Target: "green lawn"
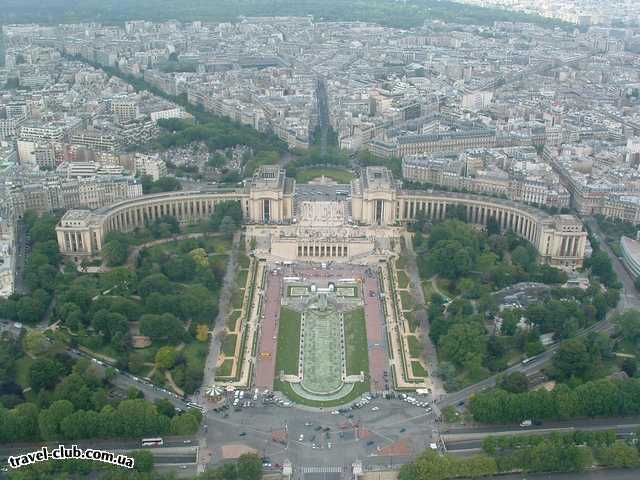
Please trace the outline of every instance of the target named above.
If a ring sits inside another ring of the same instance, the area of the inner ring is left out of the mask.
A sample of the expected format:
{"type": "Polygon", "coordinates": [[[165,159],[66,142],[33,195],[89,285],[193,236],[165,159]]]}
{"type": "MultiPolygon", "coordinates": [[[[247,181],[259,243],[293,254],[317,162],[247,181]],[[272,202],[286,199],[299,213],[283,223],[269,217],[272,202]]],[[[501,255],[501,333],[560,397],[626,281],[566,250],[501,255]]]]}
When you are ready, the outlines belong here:
{"type": "Polygon", "coordinates": [[[237,258],[238,264],[239,264],[241,268],[248,268],[250,264],[250,258],[244,254],[240,254],[237,258]]]}
{"type": "Polygon", "coordinates": [[[407,256],[400,256],[396,261],[396,267],[399,269],[405,269],[408,264],[409,260],[407,256]]]}
{"type": "Polygon", "coordinates": [[[323,175],[332,179],[339,184],[347,184],[356,177],[352,172],[343,169],[335,168],[312,168],[310,169],[298,170],[296,174],[296,181],[299,183],[307,183],[310,181],[323,175]]]}
{"type": "Polygon", "coordinates": [[[229,313],[226,319],[225,324],[228,330],[231,331],[235,331],[237,327],[237,323],[239,319],[241,314],[241,310],[237,310],[229,313]]]}
{"type": "Polygon", "coordinates": [[[327,408],[339,406],[349,403],[359,398],[364,394],[370,392],[370,383],[367,381],[360,383],[356,383],[352,391],[344,397],[340,399],[328,401],[319,401],[311,400],[301,397],[294,392],[289,383],[276,379],[274,383],[274,389],[281,392],[291,400],[298,404],[314,407],[327,408]]]}
{"type": "Polygon", "coordinates": [[[242,269],[238,271],[236,279],[236,285],[240,288],[244,288],[246,284],[248,275],[249,273],[248,269],[242,269]]]}
{"type": "Polygon", "coordinates": [[[410,311],[412,312],[407,312],[404,314],[407,321],[409,325],[410,331],[414,333],[420,328],[420,324],[417,319],[416,316],[416,312],[414,311],[410,311]]]}
{"type": "Polygon", "coordinates": [[[412,361],[411,364],[414,376],[422,377],[426,377],[428,376],[427,372],[420,362],[418,361],[412,361]]]}
{"type": "Polygon", "coordinates": [[[203,342],[195,341],[185,346],[181,352],[185,359],[188,365],[196,365],[203,370],[208,352],[209,342],[203,342]]]}
{"type": "Polygon", "coordinates": [[[223,361],[223,362],[216,370],[216,377],[226,377],[230,376],[233,365],[233,360],[231,359],[227,359],[223,361]]]}
{"type": "MultiPolygon", "coordinates": [[[[189,239],[181,240],[177,242],[171,241],[157,245],[148,248],[148,250],[156,254],[162,252],[168,252],[173,253],[184,252],[183,247],[187,242],[191,243],[195,242],[199,245],[194,248],[204,248],[207,253],[212,254],[223,254],[229,251],[232,245],[232,241],[226,239],[221,236],[209,236],[205,238],[202,237],[194,239],[189,239]]],[[[186,233],[191,233],[193,232],[187,231],[186,233]]]]}
{"type": "Polygon", "coordinates": [[[409,288],[410,284],[410,280],[408,276],[404,270],[399,270],[398,273],[398,278],[399,288],[409,288]]]}
{"type": "Polygon", "coordinates": [[[17,360],[15,365],[16,371],[16,381],[24,390],[30,386],[29,379],[29,369],[33,362],[31,358],[25,355],[17,360]]]}
{"type": "Polygon", "coordinates": [[[413,336],[408,336],[407,339],[410,355],[415,358],[420,357],[423,351],[423,347],[420,341],[417,337],[413,336]]]}
{"type": "Polygon", "coordinates": [[[433,287],[430,281],[427,280],[422,282],[423,293],[424,297],[426,303],[429,303],[431,301],[431,297],[434,292],[433,287]]]}
{"type": "Polygon", "coordinates": [[[102,344],[101,337],[97,335],[92,335],[82,334],[75,337],[79,346],[84,347],[99,355],[103,355],[111,358],[117,360],[120,355],[110,344],[102,344]]]}
{"type": "Polygon", "coordinates": [[[241,289],[239,288],[233,290],[231,301],[234,309],[238,309],[242,308],[243,301],[244,297],[244,288],[241,289]]]}
{"type": "Polygon", "coordinates": [[[449,289],[450,284],[449,280],[442,278],[437,278],[436,283],[439,290],[450,299],[454,297],[455,295],[449,289]]]}
{"type": "Polygon", "coordinates": [[[225,239],[222,237],[210,236],[203,240],[205,250],[209,253],[223,253],[231,250],[232,242],[231,240],[225,239]]]}
{"type": "Polygon", "coordinates": [[[300,313],[286,308],[282,308],[279,323],[276,362],[276,377],[282,370],[286,374],[298,374],[299,344],[300,346],[300,313]]]}
{"type": "Polygon", "coordinates": [[[237,334],[229,334],[224,336],[224,338],[222,342],[221,349],[224,355],[229,357],[233,357],[235,352],[235,348],[237,339],[237,334]]]}
{"type": "Polygon", "coordinates": [[[133,353],[139,354],[142,358],[144,362],[148,362],[155,363],[155,356],[159,347],[154,345],[148,347],[140,349],[133,349],[132,352],[133,353]]]}
{"type": "Polygon", "coordinates": [[[368,347],[366,331],[366,324],[365,320],[364,309],[360,307],[344,314],[344,324],[346,349],[347,375],[356,375],[363,371],[366,375],[369,371],[368,360],[368,347]]]}
{"type": "Polygon", "coordinates": [[[413,310],[415,306],[415,301],[413,297],[410,292],[405,291],[401,291],[399,292],[402,304],[402,308],[405,310],[413,310]]]}

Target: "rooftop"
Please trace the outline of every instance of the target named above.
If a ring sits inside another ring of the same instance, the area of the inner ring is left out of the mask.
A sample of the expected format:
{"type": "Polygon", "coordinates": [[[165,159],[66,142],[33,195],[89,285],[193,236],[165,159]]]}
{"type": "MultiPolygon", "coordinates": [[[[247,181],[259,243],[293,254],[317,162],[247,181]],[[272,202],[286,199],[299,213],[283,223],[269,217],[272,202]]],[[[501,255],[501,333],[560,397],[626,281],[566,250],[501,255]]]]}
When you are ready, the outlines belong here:
{"type": "Polygon", "coordinates": [[[636,262],[640,262],[640,242],[625,236],[622,236],[620,241],[623,251],[627,252],[636,262]]]}
{"type": "Polygon", "coordinates": [[[277,190],[284,191],[286,184],[286,176],[284,168],[274,165],[265,165],[258,168],[251,179],[251,190],[277,190]]]}
{"type": "Polygon", "coordinates": [[[394,189],[394,180],[391,171],[385,167],[372,166],[366,168],[361,178],[364,189],[376,190],[394,189]]]}

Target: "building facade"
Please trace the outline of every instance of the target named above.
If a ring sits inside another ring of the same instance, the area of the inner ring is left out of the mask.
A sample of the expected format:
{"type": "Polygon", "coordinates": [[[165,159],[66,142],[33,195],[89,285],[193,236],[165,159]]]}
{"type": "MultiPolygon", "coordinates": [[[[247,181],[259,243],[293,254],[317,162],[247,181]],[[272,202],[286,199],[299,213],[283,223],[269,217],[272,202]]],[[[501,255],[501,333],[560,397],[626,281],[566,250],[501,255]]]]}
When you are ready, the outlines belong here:
{"type": "Polygon", "coordinates": [[[587,235],[578,219],[570,215],[551,215],[529,206],[510,201],[468,194],[427,191],[405,191],[401,189],[389,170],[383,167],[369,167],[349,185],[325,187],[296,186],[295,181],[286,177],[284,169],[274,166],[260,168],[245,188],[237,189],[175,192],[144,196],[120,202],[95,211],[71,210],[64,215],[56,229],[61,253],[77,258],[99,254],[108,231],[130,231],[164,215],[173,215],[183,224],[196,223],[209,217],[218,203],[231,200],[240,202],[248,227],[247,239],[258,239],[263,252],[285,259],[313,258],[319,261],[326,259],[347,260],[385,249],[385,239],[401,237],[404,225],[413,221],[421,214],[433,220],[447,219],[447,210],[461,206],[469,223],[486,225],[493,217],[505,231],[509,229],[532,243],[538,251],[541,262],[560,267],[582,267],[587,243],[587,235]]]}
{"type": "Polygon", "coordinates": [[[640,276],[640,242],[636,240],[623,236],[620,238],[620,243],[622,254],[622,259],[625,266],[634,279],[640,276]]]}

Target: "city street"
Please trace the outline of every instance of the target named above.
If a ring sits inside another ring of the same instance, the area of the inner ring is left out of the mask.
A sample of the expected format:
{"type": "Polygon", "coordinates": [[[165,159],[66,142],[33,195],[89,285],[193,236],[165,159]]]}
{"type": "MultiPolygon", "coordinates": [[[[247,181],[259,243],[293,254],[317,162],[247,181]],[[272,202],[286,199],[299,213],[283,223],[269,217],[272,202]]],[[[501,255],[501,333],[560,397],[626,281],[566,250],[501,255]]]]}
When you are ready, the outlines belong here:
{"type": "Polygon", "coordinates": [[[413,455],[421,451],[432,441],[433,414],[398,400],[376,399],[365,407],[338,415],[331,414],[330,408],[323,411],[298,408],[286,408],[273,405],[247,408],[238,413],[229,408],[227,419],[222,413],[209,412],[207,416],[207,444],[213,448],[213,462],[221,460],[221,447],[228,444],[245,445],[270,458],[273,463],[283,463],[286,459],[297,465],[350,465],[356,459],[362,460],[364,464],[385,464],[404,463],[413,455]],[[286,432],[284,444],[272,440],[281,438],[286,432]],[[318,449],[312,447],[314,443],[320,444],[318,449]],[[371,411],[376,405],[380,410],[371,411]]]}

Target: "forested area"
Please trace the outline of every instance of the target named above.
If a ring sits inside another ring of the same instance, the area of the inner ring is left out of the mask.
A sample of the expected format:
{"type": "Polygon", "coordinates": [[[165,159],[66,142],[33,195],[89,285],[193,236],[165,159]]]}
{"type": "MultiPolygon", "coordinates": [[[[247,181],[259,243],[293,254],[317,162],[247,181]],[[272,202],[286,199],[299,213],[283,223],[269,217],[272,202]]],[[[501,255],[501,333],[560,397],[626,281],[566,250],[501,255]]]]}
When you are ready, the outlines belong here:
{"type": "Polygon", "coordinates": [[[576,418],[627,416],[640,414],[640,379],[633,378],[624,380],[601,379],[587,382],[574,387],[567,384],[559,384],[551,391],[543,389],[520,393],[510,393],[500,389],[475,395],[470,401],[469,409],[475,420],[484,423],[514,423],[529,419],[538,420],[564,420],[576,418]]]}
{"type": "MultiPolygon", "coordinates": [[[[208,333],[217,315],[218,296],[227,263],[231,237],[243,218],[238,202],[221,203],[201,229],[218,234],[157,245],[140,251],[133,268],[112,267],[100,274],[80,273],[72,263],[63,264],[55,238],[56,215],[37,216],[29,211],[24,216],[32,248],[25,265],[25,282],[31,293],[0,300],[0,318],[20,322],[29,328],[57,322],[57,329],[43,332],[38,329],[29,330],[16,342],[6,338],[0,347],[0,441],[34,440],[38,439],[140,436],[170,433],[184,434],[194,432],[200,420],[192,416],[175,417],[172,405],[154,405],[139,399],[136,391],[128,398],[115,397],[107,376],[95,371],[86,360],[74,361],[63,352],[70,347],[84,349],[109,364],[142,376],[147,374],[156,384],[165,385],[168,378],[186,393],[191,393],[201,385],[204,363],[208,347],[208,333]],[[139,335],[150,340],[151,344],[134,346],[139,335]]],[[[112,231],[106,239],[104,255],[106,264],[122,264],[127,258],[132,236],[112,231]]],[[[144,229],[157,237],[170,236],[180,232],[180,226],[174,216],[155,220],[144,229]]]]}
{"type": "Polygon", "coordinates": [[[141,178],[141,182],[144,194],[149,194],[167,192],[182,190],[182,186],[179,180],[173,177],[162,177],[154,181],[149,175],[143,175],[141,178]]]}
{"type": "Polygon", "coordinates": [[[128,233],[114,231],[108,233],[105,237],[103,247],[101,252],[102,258],[107,265],[111,267],[123,265],[129,255],[130,247],[155,240],[168,238],[186,232],[202,233],[206,234],[213,233],[218,233],[225,239],[229,240],[242,223],[242,211],[238,201],[226,201],[218,203],[213,214],[206,220],[194,225],[183,228],[182,229],[176,217],[169,215],[164,215],[146,223],[145,227],[139,227],[128,233]]]}
{"type": "MultiPolygon", "coordinates": [[[[367,151],[360,151],[355,159],[358,165],[363,168],[370,166],[384,166],[390,169],[394,176],[398,179],[402,178],[402,162],[400,158],[396,157],[385,158],[376,156],[367,151]]],[[[407,182],[403,182],[404,185],[407,182]]]]}
{"type": "MultiPolygon", "coordinates": [[[[0,317],[19,322],[28,327],[43,321],[60,321],[58,331],[24,330],[18,342],[5,333],[0,346],[0,442],[62,438],[127,437],[195,431],[199,422],[198,414],[176,417],[171,403],[154,405],[139,398],[138,391],[129,392],[129,396],[120,397],[109,383],[110,373],[102,373],[86,360],[74,361],[63,352],[69,347],[87,345],[113,355],[116,365],[126,368],[136,360],[131,348],[130,321],[152,323],[157,320],[142,301],[131,298],[133,292],[144,291],[146,297],[154,294],[155,289],[171,285],[170,294],[180,293],[182,302],[172,301],[173,310],[163,309],[158,330],[167,333],[161,340],[166,343],[188,339],[197,332],[198,322],[209,324],[217,309],[216,293],[226,262],[212,264],[206,273],[199,272],[202,285],[196,284],[197,267],[181,256],[167,257],[160,263],[167,275],[165,283],[145,280],[155,265],[149,265],[140,277],[125,268],[113,269],[101,275],[80,274],[72,264],[62,265],[55,238],[56,215],[37,216],[27,211],[23,217],[33,249],[25,265],[25,283],[32,293],[25,295],[15,295],[0,301],[0,317]],[[192,284],[171,284],[174,280],[186,281],[191,274],[194,280],[192,284]],[[186,329],[183,323],[187,314],[192,330],[186,329]],[[55,306],[49,306],[55,296],[55,306]]],[[[189,369],[190,358],[175,357],[174,380],[192,391],[198,386],[202,373],[202,359],[196,366],[197,373],[189,369]]],[[[196,245],[189,245],[189,252],[198,249],[196,245]]],[[[155,316],[160,315],[154,304],[155,316]]],[[[184,356],[190,352],[185,347],[184,356]]]]}
{"type": "MultiPolygon", "coordinates": [[[[549,377],[560,382],[552,392],[543,389],[530,392],[519,388],[510,388],[511,382],[500,382],[497,390],[476,395],[472,398],[469,408],[475,420],[486,423],[496,423],[519,422],[526,419],[543,420],[563,420],[576,418],[636,415],[640,413],[640,381],[637,377],[638,369],[635,355],[613,356],[613,348],[616,342],[605,334],[592,334],[567,340],[560,346],[547,370],[549,377]],[[612,369],[620,370],[631,378],[619,380],[605,378],[612,369]]],[[[621,339],[636,348],[640,339],[640,312],[632,310],[615,317],[613,322],[621,339]]]]}
{"type": "MultiPolygon", "coordinates": [[[[428,313],[431,338],[437,347],[440,360],[439,372],[451,391],[505,369],[517,353],[521,358],[534,356],[545,350],[539,339],[541,334],[552,333],[557,340],[571,337],[581,330],[604,318],[608,310],[617,304],[619,292],[616,288],[603,289],[600,283],[593,281],[587,290],[560,287],[568,280],[565,272],[537,263],[537,252],[531,244],[509,231],[501,233],[495,222],[489,222],[486,232],[481,232],[460,220],[465,218],[463,209],[451,208],[446,211],[450,219],[432,225],[424,216],[419,215],[413,227],[417,231],[414,240],[418,268],[430,301],[428,313]],[[524,306],[499,311],[494,292],[521,282],[538,282],[549,286],[536,291],[539,301],[524,306]],[[499,317],[499,330],[492,328],[499,317]],[[447,292],[448,298],[441,296],[442,291],[447,292]],[[527,328],[522,328],[523,317],[527,328]]],[[[593,366],[592,373],[596,376],[607,370],[600,363],[593,366]]],[[[608,280],[605,266],[595,270],[608,280]]],[[[604,350],[610,349],[610,345],[603,345],[604,350]]]]}
{"type": "Polygon", "coordinates": [[[614,244],[618,242],[623,235],[634,239],[638,230],[638,226],[631,223],[620,219],[614,219],[608,218],[602,215],[596,215],[597,222],[602,232],[604,233],[607,243],[614,244]]]}
{"type": "Polygon", "coordinates": [[[176,19],[187,21],[197,20],[226,22],[236,20],[240,16],[311,16],[326,21],[363,21],[374,22],[393,27],[408,28],[420,26],[425,20],[437,20],[456,23],[482,25],[493,25],[494,21],[513,21],[528,22],[547,27],[572,28],[568,23],[535,15],[493,8],[485,8],[472,5],[460,5],[449,1],[427,0],[411,0],[401,3],[390,0],[331,0],[327,2],[318,2],[314,0],[247,0],[232,2],[224,2],[220,0],[195,0],[187,2],[179,2],[164,0],[124,0],[117,2],[101,2],[97,0],[49,0],[44,4],[36,0],[6,0],[0,15],[0,23],[32,22],[47,23],[66,23],[86,21],[112,23],[141,18],[152,21],[176,19]]]}
{"type": "Polygon", "coordinates": [[[448,454],[442,455],[432,451],[426,451],[413,462],[403,466],[399,476],[399,480],[442,480],[460,477],[469,478],[478,478],[503,473],[517,472],[530,473],[557,472],[580,472],[594,466],[617,468],[632,468],[640,466],[640,456],[633,437],[627,442],[617,439],[615,430],[592,431],[577,431],[566,433],[555,432],[549,435],[536,435],[490,436],[485,438],[482,445],[484,453],[470,457],[461,457],[448,454]]]}
{"type": "Polygon", "coordinates": [[[192,411],[177,415],[172,404],[161,400],[155,404],[142,399],[140,392],[134,389],[127,393],[114,390],[109,382],[112,373],[100,370],[87,359],[75,360],[65,354],[61,345],[40,334],[27,333],[19,343],[5,335],[0,340],[0,443],[66,439],[121,437],[136,438],[166,434],[191,434],[196,431],[200,422],[200,412],[192,411]]]}
{"type": "MultiPolygon", "coordinates": [[[[605,241],[617,257],[622,257],[622,251],[620,243],[621,236],[625,236],[635,240],[639,227],[630,222],[624,221],[620,219],[616,219],[608,218],[602,215],[596,215],[596,220],[601,232],[605,236],[605,241]]],[[[636,279],[636,288],[640,289],[640,279],[636,279]]]]}
{"type": "Polygon", "coordinates": [[[324,154],[319,147],[312,147],[307,150],[301,151],[296,151],[296,159],[286,164],[286,172],[288,177],[295,177],[298,171],[305,168],[314,167],[335,167],[350,168],[350,161],[346,152],[336,148],[329,148],[324,154]]]}
{"type": "MultiPolygon", "coordinates": [[[[181,147],[196,142],[204,142],[210,151],[222,150],[237,145],[247,145],[258,153],[271,151],[280,153],[286,150],[286,145],[275,136],[263,134],[248,126],[237,123],[223,117],[219,117],[200,111],[198,115],[198,123],[177,119],[158,120],[158,125],[167,132],[155,141],[156,148],[167,149],[174,147],[181,147]]],[[[146,86],[139,86],[146,89],[146,86]]]]}

